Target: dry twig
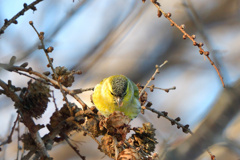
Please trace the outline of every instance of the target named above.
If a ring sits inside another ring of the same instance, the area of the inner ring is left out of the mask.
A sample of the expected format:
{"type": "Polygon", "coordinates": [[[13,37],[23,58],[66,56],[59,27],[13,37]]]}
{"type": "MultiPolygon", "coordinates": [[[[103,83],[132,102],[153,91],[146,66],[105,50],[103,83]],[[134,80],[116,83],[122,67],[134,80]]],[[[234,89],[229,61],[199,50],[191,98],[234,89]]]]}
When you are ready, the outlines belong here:
{"type": "Polygon", "coordinates": [[[159,66],[157,64],[156,67],[155,65],[156,69],[154,73],[150,79],[148,81],[144,87],[139,94],[139,96],[140,98],[143,94],[145,90],[151,81],[154,80],[157,73],[160,73],[159,69],[167,63],[169,61],[165,60],[167,61],[163,61],[165,62],[159,66]]]}
{"type": "Polygon", "coordinates": [[[86,158],[86,157],[81,155],[79,150],[76,148],[78,147],[76,147],[69,141],[69,137],[65,134],[62,135],[65,140],[68,144],[74,151],[82,160],[85,160],[86,158]]]}
{"type": "MultiPolygon", "coordinates": [[[[41,32],[39,33],[33,24],[32,20],[31,22],[30,20],[29,23],[33,28],[37,34],[39,38],[39,39],[41,42],[41,50],[42,48],[47,58],[49,63],[48,66],[50,66],[51,69],[55,77],[58,77],[56,73],[52,63],[53,61],[54,60],[49,57],[49,53],[53,51],[53,47],[51,47],[51,46],[46,49],[45,46],[43,39],[44,41],[44,32],[41,32]]],[[[63,91],[62,85],[60,81],[58,79],[57,83],[58,82],[60,90],[64,98],[64,101],[66,101],[66,103],[70,112],[70,113],[72,117],[73,113],[70,106],[69,107],[69,102],[66,95],[63,91]]]]}
{"type": "Polygon", "coordinates": [[[24,8],[20,11],[13,17],[9,20],[5,19],[5,23],[4,24],[0,29],[0,35],[4,33],[4,32],[7,28],[9,26],[13,23],[15,24],[19,23],[17,22],[17,18],[18,18],[23,15],[24,15],[24,13],[30,9],[34,11],[35,11],[38,9],[34,6],[37,4],[42,1],[44,0],[37,0],[28,5],[25,3],[23,5],[24,8]]]}
{"type": "MultiPolygon", "coordinates": [[[[202,48],[203,44],[204,43],[199,43],[196,41],[195,40],[196,36],[194,35],[190,36],[185,30],[185,25],[181,24],[183,25],[180,26],[169,17],[171,17],[171,13],[165,13],[160,7],[160,3],[155,0],[149,0],[157,7],[158,11],[158,15],[159,17],[163,14],[165,18],[169,20],[171,22],[171,26],[174,26],[180,30],[183,34],[183,39],[189,38],[193,43],[193,45],[198,47],[199,49],[199,53],[202,55],[206,56],[210,63],[215,69],[222,83],[223,87],[225,87],[224,80],[223,82],[223,77],[222,77],[220,72],[216,65],[214,63],[209,56],[210,55],[209,51],[206,51],[202,48]]],[[[144,1],[145,3],[145,0],[144,1]]]]}
{"type": "MultiPolygon", "coordinates": [[[[59,83],[51,78],[50,78],[47,76],[43,74],[33,70],[31,67],[27,68],[19,66],[10,65],[8,64],[4,64],[0,63],[0,67],[4,68],[4,69],[9,71],[11,72],[15,72],[19,74],[20,74],[22,73],[18,71],[20,71],[35,75],[36,76],[45,80],[48,82],[50,82],[52,85],[57,86],[59,87],[59,83]]],[[[82,105],[83,109],[85,109],[85,111],[88,107],[89,108],[82,100],[81,98],[74,93],[74,91],[69,90],[67,87],[63,86],[62,87],[63,91],[67,93],[73,97],[82,105]]]]}
{"type": "Polygon", "coordinates": [[[172,125],[175,125],[176,124],[178,129],[181,128],[183,129],[181,130],[185,133],[191,133],[189,134],[193,135],[193,132],[189,129],[189,125],[187,124],[188,125],[184,125],[178,122],[181,120],[178,116],[176,119],[173,119],[168,116],[168,112],[162,111],[158,111],[152,108],[148,107],[144,107],[143,109],[146,109],[151,111],[152,112],[157,114],[159,119],[161,116],[165,118],[170,121],[172,125]]]}
{"type": "MultiPolygon", "coordinates": [[[[47,151],[38,131],[39,126],[36,126],[35,123],[32,118],[28,114],[24,113],[20,113],[23,122],[30,132],[31,136],[40,152],[41,152],[43,156],[50,158],[50,157],[47,151]]],[[[4,82],[0,79],[0,85],[4,90],[6,95],[12,99],[12,101],[14,101],[16,106],[19,106],[24,107],[22,102],[16,93],[10,89],[12,87],[10,86],[9,86],[4,82]]]]}
{"type": "Polygon", "coordinates": [[[4,145],[8,143],[11,143],[12,141],[12,136],[15,129],[15,127],[17,123],[19,120],[19,115],[18,113],[16,120],[15,119],[14,124],[8,137],[7,140],[6,140],[0,144],[0,146],[4,145]]]}

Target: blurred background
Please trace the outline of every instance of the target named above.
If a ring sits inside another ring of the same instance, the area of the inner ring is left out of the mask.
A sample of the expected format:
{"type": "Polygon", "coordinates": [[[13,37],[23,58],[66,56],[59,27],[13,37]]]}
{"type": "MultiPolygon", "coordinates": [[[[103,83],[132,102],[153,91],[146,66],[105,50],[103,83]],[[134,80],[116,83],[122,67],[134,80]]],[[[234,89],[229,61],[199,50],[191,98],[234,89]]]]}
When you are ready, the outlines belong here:
{"type": "MultiPolygon", "coordinates": [[[[43,51],[37,49],[40,42],[33,28],[28,23],[32,20],[36,28],[45,33],[45,46],[53,46],[54,50],[50,55],[54,60],[53,66],[64,66],[69,69],[80,70],[84,73],[75,77],[75,82],[71,89],[86,88],[93,87],[104,78],[116,74],[124,74],[136,83],[140,83],[144,85],[155,71],[155,64],[161,65],[167,59],[167,64],[161,68],[160,72],[151,83],[158,87],[165,88],[176,86],[176,90],[167,93],[160,90],[148,91],[148,100],[153,103],[153,108],[160,111],[167,111],[172,118],[181,117],[181,123],[190,125],[190,129],[194,132],[193,136],[187,135],[163,118],[158,119],[156,115],[147,111],[131,122],[134,127],[141,126],[143,122],[151,122],[157,130],[156,135],[159,142],[156,149],[162,159],[197,159],[202,160],[211,159],[205,150],[208,146],[218,160],[231,159],[240,159],[240,118],[239,114],[240,104],[240,56],[239,52],[240,46],[240,0],[214,0],[210,1],[204,0],[200,1],[188,0],[163,0],[159,1],[163,10],[172,13],[172,19],[179,24],[185,24],[187,33],[196,35],[196,41],[204,43],[203,49],[210,51],[210,56],[220,70],[226,85],[224,89],[216,72],[207,59],[200,55],[197,47],[194,47],[189,39],[183,40],[181,32],[174,27],[170,27],[170,23],[165,17],[157,18],[157,8],[148,0],[145,4],[140,0],[103,0],[99,1],[93,0],[53,0],[40,2],[37,6],[37,11],[28,10],[24,15],[17,19],[18,25],[11,24],[0,37],[0,63],[8,63],[12,56],[16,56],[18,65],[27,62],[35,70],[41,72],[50,70],[47,66],[47,60],[43,51]]],[[[12,125],[17,115],[11,100],[4,95],[0,95],[0,141],[5,140],[9,134],[12,125]]],[[[89,137],[83,137],[82,133],[73,133],[71,139],[78,147],[81,153],[89,160],[110,159],[98,150],[96,142],[89,137]]],[[[4,19],[10,19],[23,8],[23,3],[32,3],[21,0],[0,0],[0,26],[4,25],[4,19]]],[[[55,159],[69,159],[74,160],[79,158],[66,142],[56,145],[49,153],[55,159]]],[[[10,79],[14,85],[22,87],[27,85],[29,78],[0,69],[0,79],[6,82],[10,79]]],[[[0,159],[10,160],[17,158],[17,134],[13,133],[13,143],[3,146],[0,155],[0,159]]],[[[41,119],[35,121],[40,124],[47,124],[54,110],[54,105],[50,104],[47,110],[41,119]]],[[[79,95],[85,102],[91,106],[90,97],[91,91],[79,95]]],[[[56,90],[57,105],[60,109],[63,103],[61,94],[56,90]]],[[[41,135],[47,134],[47,129],[43,129],[39,131],[41,135]]],[[[27,130],[22,126],[21,134],[27,130]]]]}

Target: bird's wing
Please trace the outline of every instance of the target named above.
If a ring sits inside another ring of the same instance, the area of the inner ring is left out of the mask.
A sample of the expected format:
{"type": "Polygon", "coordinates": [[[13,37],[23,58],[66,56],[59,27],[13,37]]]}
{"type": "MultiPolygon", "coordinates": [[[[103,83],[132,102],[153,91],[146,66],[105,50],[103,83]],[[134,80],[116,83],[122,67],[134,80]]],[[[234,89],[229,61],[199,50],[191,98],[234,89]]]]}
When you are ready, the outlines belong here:
{"type": "Polygon", "coordinates": [[[133,81],[129,80],[131,83],[133,87],[134,91],[134,97],[139,98],[139,91],[137,86],[133,81]]]}

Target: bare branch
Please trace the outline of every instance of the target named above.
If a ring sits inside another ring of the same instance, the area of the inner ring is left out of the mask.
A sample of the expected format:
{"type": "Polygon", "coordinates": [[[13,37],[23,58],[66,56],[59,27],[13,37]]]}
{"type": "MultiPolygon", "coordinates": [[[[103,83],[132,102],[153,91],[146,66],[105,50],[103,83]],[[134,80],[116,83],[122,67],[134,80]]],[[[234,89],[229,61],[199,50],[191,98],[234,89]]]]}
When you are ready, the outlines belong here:
{"type": "Polygon", "coordinates": [[[206,51],[202,48],[203,44],[204,43],[199,43],[196,41],[195,40],[196,36],[195,35],[191,35],[191,36],[186,32],[184,28],[185,28],[185,25],[183,24],[179,26],[177,23],[170,18],[171,17],[171,13],[166,13],[160,8],[160,4],[156,1],[158,0],[150,0],[157,8],[159,10],[157,11],[161,13],[161,14],[158,13],[158,15],[160,15],[163,14],[167,20],[168,19],[171,23],[171,26],[175,26],[178,29],[183,33],[183,39],[189,38],[193,43],[193,45],[198,47],[199,49],[199,53],[202,55],[206,56],[210,63],[215,69],[222,83],[222,86],[225,87],[224,80],[223,82],[223,77],[222,77],[220,72],[216,65],[214,63],[209,56],[210,55],[209,51],[206,51]]]}
{"type": "Polygon", "coordinates": [[[25,7],[20,11],[13,17],[9,20],[5,19],[5,23],[4,24],[0,29],[0,35],[4,33],[4,32],[7,28],[9,26],[13,23],[15,24],[19,23],[17,22],[17,18],[18,18],[23,15],[24,15],[24,13],[30,9],[34,11],[38,9],[34,6],[37,4],[42,1],[44,0],[37,0],[28,5],[27,5],[25,2],[23,6],[25,7]]]}

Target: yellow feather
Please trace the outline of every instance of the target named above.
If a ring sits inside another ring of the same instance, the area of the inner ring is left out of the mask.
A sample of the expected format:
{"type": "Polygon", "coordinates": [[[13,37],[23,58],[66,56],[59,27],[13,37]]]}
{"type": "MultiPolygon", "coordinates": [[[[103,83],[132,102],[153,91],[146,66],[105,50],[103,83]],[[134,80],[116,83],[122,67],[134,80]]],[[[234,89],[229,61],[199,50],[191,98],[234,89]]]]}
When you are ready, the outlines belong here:
{"type": "Polygon", "coordinates": [[[116,75],[103,79],[100,83],[95,86],[93,95],[92,96],[93,101],[96,107],[99,111],[100,113],[106,117],[108,116],[115,111],[120,111],[124,113],[127,116],[132,119],[136,117],[140,111],[141,105],[140,107],[139,97],[139,93],[136,84],[126,77],[122,75],[116,75]],[[116,101],[116,97],[121,97],[121,104],[120,107],[116,101]]]}

